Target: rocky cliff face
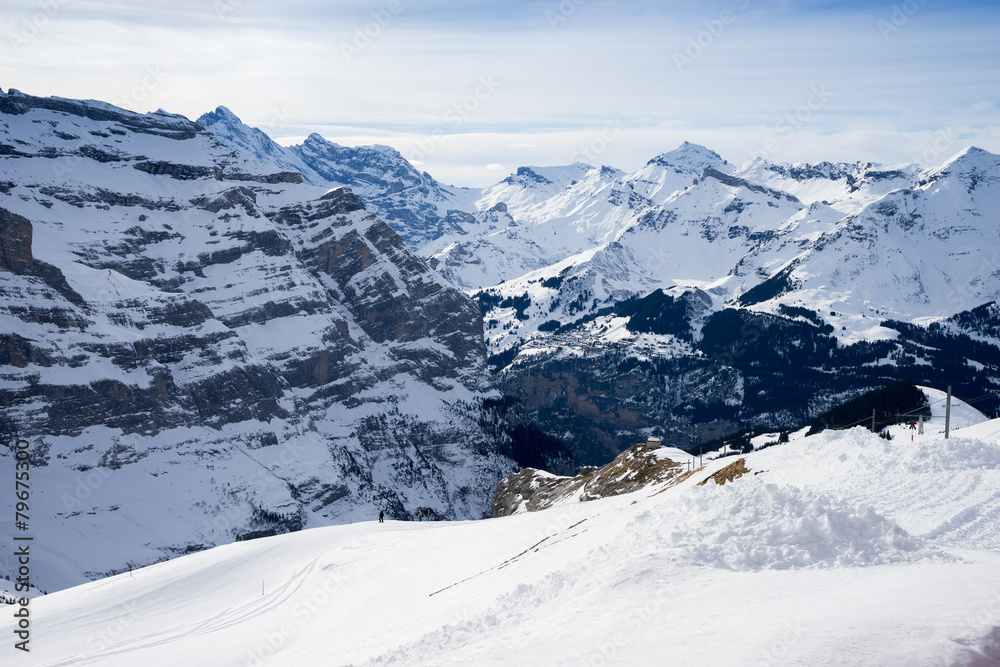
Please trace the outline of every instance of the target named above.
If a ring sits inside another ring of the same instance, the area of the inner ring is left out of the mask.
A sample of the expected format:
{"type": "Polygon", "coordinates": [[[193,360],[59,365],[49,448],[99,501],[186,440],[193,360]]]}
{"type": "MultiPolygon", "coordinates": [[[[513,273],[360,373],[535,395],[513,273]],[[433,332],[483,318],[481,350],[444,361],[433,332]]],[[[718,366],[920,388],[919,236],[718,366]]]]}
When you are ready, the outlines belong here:
{"type": "MultiPolygon", "coordinates": [[[[32,97],[12,91],[0,95],[0,394],[2,441],[28,438],[37,472],[32,517],[37,539],[32,582],[48,591],[121,569],[230,541],[335,522],[371,519],[383,508],[390,517],[406,519],[421,511],[438,517],[477,518],[489,514],[489,492],[514,465],[482,423],[482,399],[490,393],[479,308],[408,250],[401,239],[348,188],[331,189],[306,184],[296,171],[283,171],[224,145],[199,125],[166,113],[137,115],[100,103],[32,97]]],[[[0,546],[0,571],[12,572],[11,545],[0,546]]]]}

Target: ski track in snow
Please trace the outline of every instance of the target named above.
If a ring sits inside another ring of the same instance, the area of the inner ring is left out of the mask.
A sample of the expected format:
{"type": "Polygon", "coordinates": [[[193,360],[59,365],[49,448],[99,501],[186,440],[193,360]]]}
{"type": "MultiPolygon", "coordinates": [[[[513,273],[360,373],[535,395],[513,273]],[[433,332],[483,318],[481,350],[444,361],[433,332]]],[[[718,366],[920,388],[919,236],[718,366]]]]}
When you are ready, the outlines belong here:
{"type": "Polygon", "coordinates": [[[87,657],[83,660],[75,659],[69,662],[56,664],[72,665],[77,664],[98,664],[116,655],[127,654],[140,649],[147,649],[170,644],[181,638],[212,634],[223,629],[237,626],[249,619],[261,616],[280,608],[306,583],[308,574],[314,569],[316,563],[315,559],[280,586],[270,598],[264,596],[242,605],[228,608],[211,617],[175,627],[168,630],[147,635],[118,645],[113,648],[87,657]]]}

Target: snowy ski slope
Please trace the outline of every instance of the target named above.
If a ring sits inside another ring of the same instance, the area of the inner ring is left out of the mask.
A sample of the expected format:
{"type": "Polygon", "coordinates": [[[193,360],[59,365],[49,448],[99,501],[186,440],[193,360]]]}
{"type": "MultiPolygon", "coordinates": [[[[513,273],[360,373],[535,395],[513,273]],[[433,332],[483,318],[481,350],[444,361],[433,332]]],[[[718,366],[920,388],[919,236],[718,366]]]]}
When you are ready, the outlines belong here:
{"type": "Polygon", "coordinates": [[[750,474],[724,486],[695,484],[737,458],[719,458],[681,485],[660,492],[654,487],[624,496],[485,521],[433,523],[370,522],[317,529],[223,546],[32,600],[32,653],[11,663],[11,641],[1,648],[4,664],[61,665],[743,665],[958,665],[996,649],[986,645],[1000,618],[1000,420],[985,421],[955,430],[946,442],[938,410],[921,437],[900,426],[890,442],[859,428],[817,435],[745,455],[750,474]]]}

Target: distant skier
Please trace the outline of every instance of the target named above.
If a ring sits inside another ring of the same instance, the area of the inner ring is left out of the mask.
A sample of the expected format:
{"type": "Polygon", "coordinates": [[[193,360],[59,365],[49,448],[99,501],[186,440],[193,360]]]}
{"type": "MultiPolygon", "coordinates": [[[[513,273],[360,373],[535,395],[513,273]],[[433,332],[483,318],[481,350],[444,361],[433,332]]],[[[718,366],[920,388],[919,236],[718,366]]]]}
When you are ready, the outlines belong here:
{"type": "Polygon", "coordinates": [[[380,510],[379,517],[379,523],[383,523],[384,521],[384,511],[380,510]]]}

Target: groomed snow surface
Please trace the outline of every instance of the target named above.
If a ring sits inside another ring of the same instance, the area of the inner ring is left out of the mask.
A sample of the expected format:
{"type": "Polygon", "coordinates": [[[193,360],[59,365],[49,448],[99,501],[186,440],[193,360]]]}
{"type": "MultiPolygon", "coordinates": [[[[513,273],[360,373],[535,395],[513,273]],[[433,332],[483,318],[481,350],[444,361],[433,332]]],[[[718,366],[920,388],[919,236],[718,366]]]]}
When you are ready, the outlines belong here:
{"type": "Polygon", "coordinates": [[[1000,624],[1000,420],[955,430],[947,441],[930,424],[924,437],[898,426],[891,442],[860,429],[824,433],[746,455],[749,474],[724,486],[695,484],[738,458],[719,458],[679,486],[485,521],[430,523],[372,522],[318,529],[224,546],[56,593],[31,601],[31,656],[13,650],[10,615],[4,621],[3,664],[62,665],[816,665],[988,665],[997,648],[987,640],[1000,624]]]}

